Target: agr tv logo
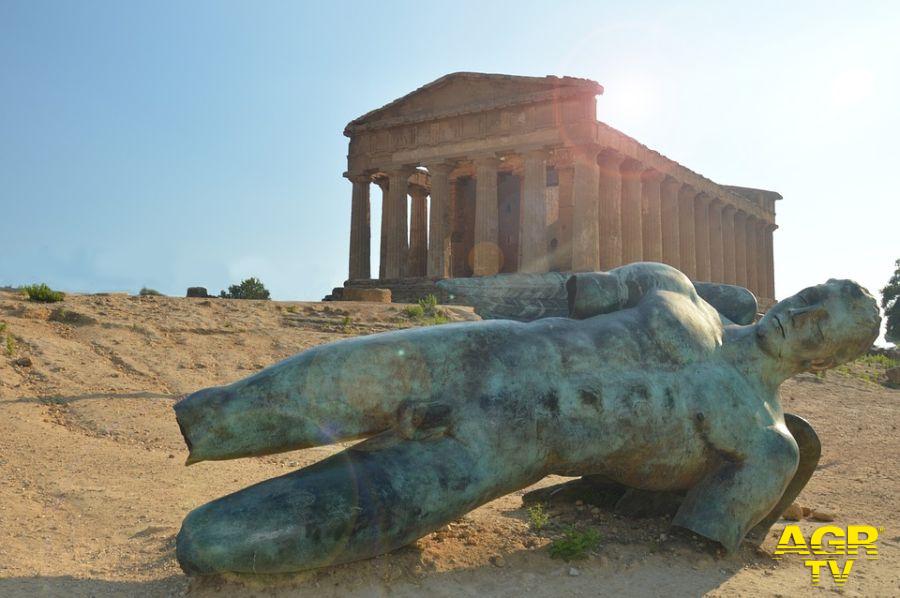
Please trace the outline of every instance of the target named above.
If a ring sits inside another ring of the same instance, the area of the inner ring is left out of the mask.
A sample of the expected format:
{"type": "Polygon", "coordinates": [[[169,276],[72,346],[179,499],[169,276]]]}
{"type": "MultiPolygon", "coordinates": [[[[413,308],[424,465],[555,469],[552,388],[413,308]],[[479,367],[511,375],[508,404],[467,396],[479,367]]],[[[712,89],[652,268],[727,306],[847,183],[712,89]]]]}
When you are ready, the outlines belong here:
{"type": "Polygon", "coordinates": [[[812,585],[819,585],[823,569],[829,571],[836,585],[843,585],[848,579],[856,560],[863,554],[867,560],[876,560],[878,556],[876,543],[880,529],[866,525],[849,525],[846,529],[833,525],[822,526],[813,531],[807,542],[799,525],[790,524],[785,526],[774,553],[775,559],[780,559],[781,555],[790,554],[823,557],[818,559],[806,559],[803,564],[811,569],[812,585]],[[846,557],[842,565],[838,557],[846,557]]]}

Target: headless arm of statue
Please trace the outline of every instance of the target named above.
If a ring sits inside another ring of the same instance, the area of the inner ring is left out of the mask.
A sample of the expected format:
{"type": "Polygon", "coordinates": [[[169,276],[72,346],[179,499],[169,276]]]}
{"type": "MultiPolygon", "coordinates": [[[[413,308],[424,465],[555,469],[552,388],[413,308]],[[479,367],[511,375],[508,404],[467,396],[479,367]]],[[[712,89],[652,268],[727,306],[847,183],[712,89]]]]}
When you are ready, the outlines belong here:
{"type": "Polygon", "coordinates": [[[696,297],[696,291],[690,280],[682,273],[676,269],[666,265],[657,263],[633,263],[604,272],[579,273],[570,277],[566,283],[568,294],[569,316],[576,319],[583,319],[636,306],[647,294],[654,291],[663,290],[696,297]]]}

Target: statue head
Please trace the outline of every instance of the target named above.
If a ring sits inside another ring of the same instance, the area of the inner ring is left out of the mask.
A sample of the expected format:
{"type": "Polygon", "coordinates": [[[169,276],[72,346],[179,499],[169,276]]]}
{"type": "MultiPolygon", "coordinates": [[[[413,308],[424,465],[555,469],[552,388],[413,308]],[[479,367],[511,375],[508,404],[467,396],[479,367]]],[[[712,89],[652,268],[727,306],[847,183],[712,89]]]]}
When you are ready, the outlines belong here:
{"type": "Polygon", "coordinates": [[[881,320],[877,302],[867,290],[853,281],[830,279],[825,284],[809,287],[773,306],[757,324],[757,342],[761,349],[770,356],[793,365],[800,371],[820,371],[851,360],[864,353],[878,336],[881,320]]]}

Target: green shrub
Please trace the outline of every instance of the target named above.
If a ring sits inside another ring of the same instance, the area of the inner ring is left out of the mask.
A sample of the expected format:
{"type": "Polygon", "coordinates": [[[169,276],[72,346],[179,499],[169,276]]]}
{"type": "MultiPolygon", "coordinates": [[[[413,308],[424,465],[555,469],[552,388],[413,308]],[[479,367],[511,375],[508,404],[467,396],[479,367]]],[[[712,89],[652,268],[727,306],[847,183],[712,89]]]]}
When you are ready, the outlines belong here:
{"type": "Polygon", "coordinates": [[[156,290],[151,288],[143,287],[139,292],[139,296],[162,296],[162,293],[156,290]]]}
{"type": "Polygon", "coordinates": [[[8,332],[6,323],[0,322],[0,335],[4,335],[4,339],[5,349],[8,356],[13,356],[16,351],[16,347],[15,340],[11,333],[8,332]]]}
{"type": "Polygon", "coordinates": [[[414,305],[408,306],[403,309],[403,313],[408,317],[414,319],[419,319],[425,317],[425,312],[421,305],[414,305]]]}
{"type": "Polygon", "coordinates": [[[220,297],[230,299],[245,299],[270,300],[270,293],[259,279],[252,277],[242,281],[239,285],[230,285],[227,294],[224,290],[220,292],[220,297]]]}
{"type": "Polygon", "coordinates": [[[527,508],[527,512],[531,526],[534,530],[541,530],[549,521],[549,516],[545,510],[543,503],[538,503],[527,508]]]}
{"type": "Polygon", "coordinates": [[[29,300],[37,302],[45,302],[49,303],[62,301],[65,295],[61,292],[52,290],[49,286],[44,283],[29,285],[22,288],[29,300]]]}
{"type": "Polygon", "coordinates": [[[425,297],[419,299],[417,304],[405,307],[401,312],[410,319],[416,320],[423,325],[436,325],[449,323],[450,319],[438,307],[438,301],[434,294],[430,294],[425,297]]]}
{"type": "Polygon", "coordinates": [[[434,312],[438,304],[437,298],[434,294],[430,294],[418,300],[418,305],[422,307],[426,312],[434,312]]]}
{"type": "Polygon", "coordinates": [[[549,547],[550,556],[553,558],[560,558],[566,561],[586,558],[588,552],[594,549],[598,546],[600,538],[599,532],[593,529],[578,531],[574,527],[570,527],[565,532],[563,537],[552,542],[549,547]]]}

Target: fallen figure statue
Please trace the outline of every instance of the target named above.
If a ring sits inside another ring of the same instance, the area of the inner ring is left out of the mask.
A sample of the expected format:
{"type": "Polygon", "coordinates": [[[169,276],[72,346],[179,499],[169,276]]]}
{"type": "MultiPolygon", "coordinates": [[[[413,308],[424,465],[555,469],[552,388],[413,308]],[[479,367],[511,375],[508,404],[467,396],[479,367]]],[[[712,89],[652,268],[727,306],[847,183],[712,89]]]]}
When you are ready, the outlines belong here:
{"type": "Polygon", "coordinates": [[[447,293],[467,296],[486,317],[514,317],[523,306],[543,306],[517,319],[497,319],[375,334],[315,347],[230,385],[198,391],[174,406],[189,452],[188,463],[268,454],[360,438],[367,439],[318,463],[247,488],[199,507],[187,515],[177,539],[177,559],[187,574],[292,572],[363,559],[402,547],[491,500],[530,485],[550,474],[605,480],[636,492],[677,493],[677,510],[672,523],[735,550],[754,525],[768,528],[805,485],[819,456],[816,437],[799,417],[787,424],[776,393],[780,384],[795,373],[827,369],[863,354],[877,336],[881,319],[874,297],[853,281],[831,280],[775,304],[755,325],[756,300],[747,290],[724,285],[694,284],[677,269],[657,263],[635,263],[603,273],[515,275],[441,281],[447,293]],[[800,449],[792,431],[803,436],[800,449]]]}

